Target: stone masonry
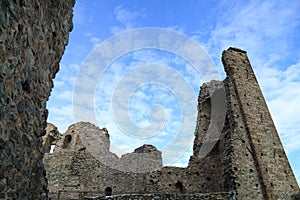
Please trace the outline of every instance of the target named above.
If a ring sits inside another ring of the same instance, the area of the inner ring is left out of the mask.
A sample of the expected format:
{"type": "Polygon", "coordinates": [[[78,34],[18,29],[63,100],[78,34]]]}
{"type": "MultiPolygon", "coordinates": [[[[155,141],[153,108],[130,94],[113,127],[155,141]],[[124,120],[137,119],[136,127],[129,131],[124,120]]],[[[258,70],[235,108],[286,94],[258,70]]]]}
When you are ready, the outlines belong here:
{"type": "Polygon", "coordinates": [[[23,0],[1,0],[0,3],[0,162],[0,199],[47,199],[47,181],[45,177],[46,173],[42,160],[43,154],[42,138],[46,125],[47,111],[45,106],[53,86],[52,80],[59,68],[59,64],[61,57],[68,42],[68,37],[69,33],[72,29],[72,8],[74,4],[74,0],[65,0],[61,1],[57,0],[45,1],[23,0]]]}
{"type": "Polygon", "coordinates": [[[0,199],[48,199],[48,188],[50,199],[81,199],[88,196],[98,196],[97,199],[107,198],[112,199],[274,199],[290,199],[299,189],[264,99],[245,51],[232,47],[223,52],[222,59],[227,76],[224,81],[212,81],[202,85],[198,102],[198,117],[196,126],[193,152],[187,168],[162,167],[161,152],[149,144],[138,147],[133,153],[125,154],[120,158],[111,152],[108,132],[105,128],[101,129],[87,122],[79,122],[70,126],[65,134],[60,134],[54,125],[46,125],[47,112],[46,104],[53,85],[52,81],[59,68],[59,62],[68,42],[68,36],[72,28],[72,10],[75,0],[58,1],[8,0],[0,0],[0,173],[0,199]],[[53,144],[55,146],[54,153],[49,152],[53,144]]]}
{"type": "Polygon", "coordinates": [[[238,197],[241,199],[289,199],[292,194],[299,189],[293,173],[290,166],[274,124],[259,86],[245,51],[234,48],[230,48],[223,52],[222,59],[227,76],[224,82],[225,83],[227,102],[227,121],[228,125],[227,134],[224,135],[225,139],[225,153],[226,151],[224,178],[225,176],[226,186],[229,190],[233,189],[237,191],[238,197]]]}
{"type": "MultiPolygon", "coordinates": [[[[64,199],[73,198],[80,199],[85,195],[105,195],[114,193],[121,194],[125,192],[134,193],[144,193],[146,182],[145,172],[158,170],[162,168],[162,163],[161,152],[151,145],[144,145],[136,149],[133,153],[125,154],[120,158],[109,151],[110,142],[108,133],[106,129],[100,129],[94,125],[87,122],[80,122],[71,125],[61,139],[58,139],[53,153],[47,153],[44,157],[44,162],[48,173],[49,181],[50,198],[55,199],[59,198],[64,199]]],[[[47,138],[48,132],[44,138],[44,141],[48,140],[47,138]]],[[[52,126],[50,123],[48,127],[52,126]]]]}
{"type": "Polygon", "coordinates": [[[62,135],[56,132],[55,126],[49,124],[44,138],[45,148],[49,150],[49,141],[56,146],[53,153],[48,153],[43,157],[49,180],[50,195],[51,199],[79,199],[92,197],[96,199],[246,199],[292,199],[299,189],[259,86],[245,51],[235,48],[230,48],[223,52],[222,60],[228,77],[223,81],[212,81],[201,86],[198,102],[198,113],[193,151],[187,168],[162,166],[161,152],[151,145],[145,145],[136,149],[133,153],[126,154],[119,158],[109,151],[110,144],[108,132],[105,128],[101,129],[87,122],[79,122],[70,126],[66,133],[62,135]]]}

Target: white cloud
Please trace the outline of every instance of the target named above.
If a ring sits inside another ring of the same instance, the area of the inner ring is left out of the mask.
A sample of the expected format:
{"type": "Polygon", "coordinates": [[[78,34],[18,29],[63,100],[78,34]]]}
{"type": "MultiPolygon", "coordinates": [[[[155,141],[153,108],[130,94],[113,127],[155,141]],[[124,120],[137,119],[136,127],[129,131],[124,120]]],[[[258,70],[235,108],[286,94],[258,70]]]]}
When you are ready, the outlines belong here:
{"type": "MultiPolygon", "coordinates": [[[[270,64],[275,62],[279,59],[283,59],[289,50],[289,46],[292,31],[299,23],[299,13],[298,11],[299,5],[296,1],[292,1],[290,5],[284,2],[264,1],[258,1],[252,0],[246,4],[243,2],[237,2],[233,4],[224,1],[220,3],[225,9],[219,17],[216,26],[209,32],[209,40],[204,45],[216,62],[221,63],[219,58],[222,50],[226,49],[230,46],[235,46],[246,50],[249,52],[249,56],[256,59],[250,59],[255,66],[262,66],[267,62],[270,64]]],[[[198,30],[193,37],[198,38],[202,38],[201,42],[203,42],[203,37],[197,36],[198,30]]]]}
{"type": "Polygon", "coordinates": [[[296,150],[300,150],[300,123],[299,125],[300,118],[299,114],[300,110],[299,104],[300,100],[300,61],[284,70],[280,70],[272,68],[265,67],[262,71],[263,72],[260,78],[263,91],[267,100],[268,105],[274,121],[283,141],[285,147],[288,153],[296,150]]]}
{"type": "Polygon", "coordinates": [[[77,1],[74,7],[74,13],[76,13],[73,18],[73,23],[76,25],[83,25],[87,23],[91,23],[93,20],[93,18],[90,11],[86,9],[85,3],[82,2],[84,1],[77,1]]]}
{"type": "Polygon", "coordinates": [[[90,38],[90,39],[92,43],[94,48],[101,43],[102,39],[101,41],[101,38],[93,36],[90,38]]]}
{"type": "Polygon", "coordinates": [[[64,133],[67,130],[68,126],[74,123],[73,107],[72,104],[62,105],[64,104],[60,103],[55,106],[53,105],[50,107],[47,108],[50,110],[48,119],[47,121],[51,123],[52,123],[59,128],[60,133],[64,133]]]}
{"type": "MultiPolygon", "coordinates": [[[[253,67],[259,83],[261,87],[277,129],[294,170],[298,181],[300,180],[299,157],[293,155],[299,155],[300,147],[300,114],[300,109],[299,105],[300,99],[300,72],[299,51],[296,47],[299,29],[300,17],[299,10],[300,6],[299,1],[290,1],[289,3],[277,1],[259,1],[253,0],[246,3],[243,1],[230,2],[225,0],[218,3],[219,16],[216,16],[216,24],[212,23],[204,28],[207,30],[198,30],[193,33],[192,37],[199,42],[203,48],[207,51],[218,67],[220,73],[225,77],[220,57],[223,50],[233,46],[246,50],[250,61],[253,67]]],[[[181,166],[180,162],[175,165],[181,166]]]]}
{"type": "Polygon", "coordinates": [[[64,100],[68,100],[66,101],[72,102],[72,100],[73,90],[65,90],[61,92],[56,96],[58,98],[56,99],[64,100]]]}
{"type": "Polygon", "coordinates": [[[123,5],[120,5],[116,7],[115,10],[116,19],[120,22],[124,24],[127,24],[136,19],[137,19],[137,16],[138,18],[140,14],[139,13],[134,11],[130,11],[122,6],[123,5]]]}
{"type": "Polygon", "coordinates": [[[147,14],[145,10],[143,9],[137,11],[133,11],[128,9],[121,5],[119,5],[114,9],[114,13],[117,20],[120,24],[119,26],[114,26],[110,27],[110,30],[112,34],[116,34],[122,32],[122,31],[131,29],[136,28],[138,19],[147,17],[147,14]]]}
{"type": "Polygon", "coordinates": [[[136,148],[146,143],[154,145],[163,151],[163,156],[166,163],[177,160],[182,153],[178,153],[178,149],[186,149],[187,142],[192,143],[196,117],[196,100],[199,84],[193,92],[195,99],[193,104],[187,92],[187,88],[180,92],[186,82],[193,87],[191,83],[195,78],[194,73],[198,73],[187,67],[182,67],[176,72],[176,66],[175,62],[187,65],[186,61],[182,62],[175,59],[176,55],[163,54],[158,50],[143,50],[133,52],[120,58],[107,68],[99,81],[95,94],[95,102],[101,102],[100,106],[96,105],[97,120],[100,125],[108,128],[111,136],[112,150],[120,156],[120,152],[131,152],[136,148]],[[175,141],[176,145],[171,145],[179,131],[181,125],[189,127],[189,130],[181,129],[191,135],[190,139],[179,142],[175,141]],[[189,109],[194,113],[188,116],[195,116],[187,120],[188,124],[183,125],[182,115],[191,112],[179,104],[185,102],[189,102],[193,109],[189,109]],[[185,78],[178,82],[178,77],[172,75],[175,73],[185,78]],[[148,66],[149,63],[158,63],[159,65],[148,66]],[[162,70],[152,71],[158,67],[162,70]],[[165,123],[161,130],[161,122],[165,123]],[[185,110],[185,113],[181,113],[181,109],[185,110]],[[175,72],[171,71],[172,65],[175,72]],[[164,149],[168,145],[166,153],[164,149]],[[118,121],[116,117],[123,120],[118,121]],[[116,106],[112,107],[113,102],[116,106]],[[163,110],[157,109],[161,107],[163,110]],[[124,132],[125,129],[129,133],[124,132]],[[113,115],[113,110],[116,115],[113,115]]]}
{"type": "MultiPolygon", "coordinates": [[[[284,145],[288,152],[300,150],[300,145],[298,133],[300,129],[299,120],[300,122],[299,112],[300,92],[300,64],[296,63],[290,66],[279,66],[279,63],[283,63],[287,61],[285,57],[289,55],[289,47],[294,29],[299,25],[299,11],[298,13],[299,4],[293,1],[289,5],[284,2],[258,1],[253,0],[244,5],[244,2],[239,2],[232,4],[225,1],[221,3],[222,7],[227,8],[231,12],[223,12],[220,17],[215,26],[209,33],[210,37],[204,44],[209,53],[220,66],[220,59],[221,51],[231,46],[235,46],[248,51],[248,55],[258,79],[278,130],[284,145]]],[[[198,39],[202,37],[196,34],[194,38],[198,39]]],[[[203,42],[203,36],[201,42],[203,42]]]]}
{"type": "MultiPolygon", "coordinates": [[[[288,152],[292,153],[299,149],[300,145],[299,130],[298,104],[300,98],[299,83],[300,76],[299,63],[289,66],[278,66],[285,58],[289,51],[290,39],[294,29],[299,23],[296,1],[287,2],[272,2],[250,1],[246,6],[244,2],[229,3],[231,7],[228,7],[228,1],[223,1],[219,4],[222,11],[215,25],[209,24],[206,31],[196,31],[192,38],[199,40],[204,48],[214,59],[221,70],[217,75],[224,73],[220,61],[221,51],[231,46],[237,46],[247,51],[264,93],[274,119],[288,152]]],[[[95,93],[95,110],[97,119],[94,123],[98,122],[101,127],[107,127],[111,135],[112,144],[119,147],[112,150],[118,154],[131,151],[144,143],[151,143],[163,149],[171,142],[175,144],[163,156],[169,157],[169,160],[175,161],[174,165],[183,166],[191,154],[191,147],[186,150],[183,157],[179,156],[176,150],[186,146],[186,141],[174,141],[182,123],[181,119],[173,116],[179,106],[174,99],[178,97],[152,88],[156,91],[149,91],[154,97],[140,90],[136,90],[131,100],[132,107],[130,111],[134,124],[144,128],[151,124],[150,113],[153,103],[165,102],[158,104],[164,106],[167,121],[164,129],[155,137],[144,139],[124,134],[117,125],[111,111],[112,93],[116,90],[116,86],[126,74],[145,64],[154,63],[169,66],[175,66],[176,70],[193,89],[197,96],[199,87],[204,79],[195,69],[180,58],[161,53],[146,51],[135,51],[130,54],[131,58],[124,56],[110,65],[101,80],[97,82],[98,77],[91,76],[100,70],[96,67],[91,69],[85,78],[78,84],[98,84],[95,93]],[[184,158],[176,161],[178,157],[184,158]]],[[[55,118],[58,127],[65,127],[73,121],[73,108],[70,104],[71,100],[66,96],[70,95],[76,79],[77,73],[80,69],[80,65],[62,65],[55,82],[56,91],[55,95],[65,106],[51,108],[50,112],[55,118]]],[[[141,26],[140,19],[147,18],[146,10],[128,9],[123,6],[117,6],[114,11],[114,16],[118,24],[109,28],[113,34],[141,26]]],[[[144,46],[138,44],[148,44],[139,36],[121,42],[119,40],[99,53],[105,54],[108,59],[119,54],[122,47],[127,47],[144,46]]],[[[76,14],[74,18],[75,24],[82,24],[93,21],[90,15],[86,15],[87,11],[77,3],[75,9],[76,14]]],[[[81,105],[79,112],[86,121],[93,118],[84,105],[90,106],[90,99],[85,100],[85,93],[78,97],[81,105]]],[[[173,88],[180,88],[182,83],[162,70],[156,73],[157,78],[174,82],[173,88]]],[[[198,60],[204,59],[188,45],[179,47],[193,59],[198,60]]],[[[182,41],[172,42],[167,36],[160,38],[160,45],[177,47],[182,41]]],[[[85,46],[78,45],[70,50],[75,58],[87,51],[85,46]]],[[[101,41],[100,37],[95,33],[86,33],[94,47],[101,41]]],[[[118,114],[124,117],[128,117],[128,111],[120,106],[118,114]]],[[[196,123],[194,118],[190,118],[187,126],[192,127],[192,135],[196,123]]],[[[180,26],[168,27],[181,32],[187,32],[180,26]]],[[[140,76],[133,77],[133,81],[143,81],[143,75],[135,74],[140,76]]],[[[118,96],[118,100],[123,101],[126,90],[118,96]]],[[[219,78],[214,74],[205,78],[207,80],[219,78]]],[[[178,100],[188,102],[189,99],[182,98],[178,100]]],[[[196,112],[196,102],[192,109],[196,112]]],[[[211,73],[211,67],[206,70],[211,73]]]]}

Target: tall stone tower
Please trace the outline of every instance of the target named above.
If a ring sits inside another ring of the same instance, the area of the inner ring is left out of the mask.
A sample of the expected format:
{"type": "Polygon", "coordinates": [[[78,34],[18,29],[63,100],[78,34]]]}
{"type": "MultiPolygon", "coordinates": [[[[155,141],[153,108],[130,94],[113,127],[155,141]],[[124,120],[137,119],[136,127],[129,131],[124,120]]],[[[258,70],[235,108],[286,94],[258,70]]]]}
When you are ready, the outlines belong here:
{"type": "Polygon", "coordinates": [[[222,60],[227,76],[224,82],[225,86],[227,103],[227,114],[225,126],[223,130],[223,136],[225,141],[224,160],[224,170],[225,186],[228,190],[232,190],[236,191],[238,199],[290,199],[291,195],[298,189],[298,186],[290,166],[274,124],[259,86],[245,51],[235,48],[230,48],[222,53],[222,60]]]}

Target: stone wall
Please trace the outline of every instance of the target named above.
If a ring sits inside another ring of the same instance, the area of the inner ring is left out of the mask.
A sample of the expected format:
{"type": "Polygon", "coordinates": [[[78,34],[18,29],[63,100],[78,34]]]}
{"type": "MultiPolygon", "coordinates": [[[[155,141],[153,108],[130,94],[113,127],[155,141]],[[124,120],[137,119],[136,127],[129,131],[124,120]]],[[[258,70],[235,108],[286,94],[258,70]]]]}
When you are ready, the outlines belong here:
{"type": "Polygon", "coordinates": [[[62,137],[62,136],[59,132],[56,126],[52,124],[48,123],[46,128],[45,130],[46,132],[44,136],[42,137],[44,150],[45,153],[49,153],[51,149],[51,146],[56,145],[57,141],[59,141],[62,137]]]}
{"type": "MultiPolygon", "coordinates": [[[[158,170],[162,168],[162,163],[161,152],[151,145],[144,145],[138,148],[132,153],[125,154],[121,158],[109,151],[110,144],[108,131],[105,128],[101,129],[87,122],[80,122],[71,125],[63,136],[56,142],[56,146],[53,153],[47,153],[44,157],[44,163],[47,170],[47,174],[49,181],[50,198],[55,199],[59,198],[64,199],[72,198],[79,199],[84,195],[99,195],[106,196],[104,194],[145,193],[146,181],[145,172],[158,170]]],[[[49,124],[48,129],[53,125],[49,124]]]]}
{"type": "Polygon", "coordinates": [[[71,126],[67,133],[63,135],[49,130],[44,139],[44,148],[42,144],[42,137],[45,133],[47,113],[46,104],[53,85],[52,81],[59,68],[59,62],[68,42],[68,35],[72,28],[72,10],[75,0],[53,1],[13,0],[1,0],[0,5],[0,168],[0,199],[48,199],[46,172],[42,161],[44,152],[49,152],[51,145],[56,144],[56,151],[52,154],[46,154],[44,160],[49,180],[50,196],[56,198],[59,194],[61,199],[73,198],[78,199],[90,194],[108,195],[129,193],[138,195],[116,196],[109,199],[150,199],[155,198],[168,199],[228,199],[232,198],[243,199],[289,199],[299,189],[253,71],[245,51],[233,47],[223,52],[222,59],[227,75],[225,82],[211,82],[203,85],[199,96],[198,113],[195,135],[194,151],[187,168],[161,167],[161,153],[151,145],[142,146],[132,153],[119,158],[109,151],[110,142],[107,129],[91,129],[91,125],[84,123],[79,124],[82,137],[75,126],[71,126]],[[213,102],[222,97],[222,87],[224,83],[226,93],[226,116],[224,124],[219,119],[223,113],[222,106],[214,110],[213,102]]]}
{"type": "Polygon", "coordinates": [[[106,129],[101,129],[89,123],[81,122],[71,125],[66,133],[56,142],[57,146],[52,154],[46,154],[44,159],[52,199],[80,199],[86,196],[98,196],[98,200],[113,194],[106,199],[256,199],[292,199],[292,195],[296,193],[299,188],[285,154],[274,125],[245,51],[235,48],[230,48],[223,52],[222,60],[228,77],[223,81],[213,81],[202,84],[198,100],[198,113],[193,151],[188,167],[184,168],[174,167],[162,167],[161,152],[151,145],[144,145],[138,148],[132,153],[126,154],[119,158],[109,151],[110,142],[108,133],[106,129]]]}
{"type": "Polygon", "coordinates": [[[52,80],[59,68],[59,63],[65,47],[68,42],[68,35],[72,28],[72,8],[74,4],[74,0],[54,1],[46,1],[20,0],[16,1],[8,0],[1,0],[0,3],[0,161],[0,199],[47,199],[47,182],[45,178],[46,173],[42,161],[43,156],[42,141],[47,116],[46,103],[53,85],[52,80]]]}
{"type": "MultiPolygon", "coordinates": [[[[162,170],[150,172],[147,176],[147,193],[171,193],[192,194],[196,193],[219,192],[224,191],[224,180],[222,170],[223,147],[219,141],[220,140],[219,136],[222,130],[220,130],[219,135],[209,134],[208,133],[210,122],[218,116],[211,108],[211,102],[217,99],[222,99],[220,94],[224,90],[222,81],[211,81],[213,82],[203,84],[201,88],[198,100],[198,114],[195,135],[193,154],[190,158],[188,168],[168,167],[163,167],[162,170]],[[201,156],[204,151],[200,148],[205,148],[211,146],[207,155],[201,156]]],[[[225,99],[224,99],[224,108],[218,109],[219,113],[223,111],[225,116],[225,99]]],[[[225,97],[225,93],[223,93],[224,97],[225,97]]]]}

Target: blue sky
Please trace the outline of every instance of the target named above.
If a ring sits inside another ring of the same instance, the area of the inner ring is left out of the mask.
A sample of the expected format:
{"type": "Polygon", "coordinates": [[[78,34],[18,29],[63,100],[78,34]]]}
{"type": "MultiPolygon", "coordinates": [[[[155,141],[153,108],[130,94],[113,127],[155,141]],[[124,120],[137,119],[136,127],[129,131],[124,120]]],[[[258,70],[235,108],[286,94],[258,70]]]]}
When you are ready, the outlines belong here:
{"type": "MultiPolygon", "coordinates": [[[[238,47],[247,51],[251,62],[293,169],[299,182],[300,178],[300,115],[300,39],[300,2],[296,0],[287,2],[281,1],[204,1],[188,0],[184,1],[132,0],[115,1],[77,0],[74,10],[74,28],[70,35],[69,43],[60,65],[60,69],[54,81],[54,87],[48,105],[49,113],[48,122],[54,123],[62,134],[75,120],[89,120],[89,114],[85,109],[77,110],[80,117],[74,117],[73,96],[76,83],[85,62],[98,45],[117,34],[137,28],[151,27],[168,28],[184,34],[199,43],[212,60],[218,72],[218,77],[212,77],[220,80],[225,77],[223,67],[221,63],[221,52],[231,46],[238,47]]],[[[95,81],[95,88],[92,102],[96,119],[91,120],[100,127],[106,127],[110,133],[112,146],[119,148],[111,149],[119,154],[130,152],[144,143],[154,144],[172,159],[164,162],[171,165],[185,166],[191,153],[192,137],[196,122],[196,103],[188,123],[184,118],[184,97],[174,84],[177,80],[165,82],[159,78],[134,88],[118,88],[124,83],[130,83],[130,75],[149,73],[149,78],[153,71],[142,71],[148,69],[154,69],[158,66],[167,70],[157,73],[163,77],[171,77],[170,73],[179,74],[194,93],[189,93],[196,95],[189,103],[194,104],[199,88],[202,83],[211,79],[200,75],[191,65],[188,61],[172,52],[156,49],[144,49],[133,51],[121,56],[108,66],[103,76],[95,81]],[[188,125],[192,129],[182,130],[190,133],[185,137],[184,141],[178,140],[178,131],[182,125],[188,125]],[[116,111],[115,102],[126,97],[127,104],[123,110],[119,106],[117,115],[112,114],[116,111]],[[139,129],[143,132],[125,133],[123,123],[131,123],[135,129],[130,129],[126,132],[139,129]],[[127,114],[127,121],[118,121],[124,110],[127,114]],[[131,92],[129,96],[121,95],[118,89],[131,92]],[[153,129],[146,129],[153,124],[153,129]],[[149,68],[148,64],[156,64],[149,68]],[[138,66],[148,66],[144,69],[138,66]]],[[[88,105],[89,99],[85,102],[82,96],[82,103],[88,105]]]]}

